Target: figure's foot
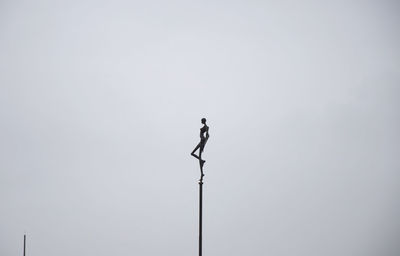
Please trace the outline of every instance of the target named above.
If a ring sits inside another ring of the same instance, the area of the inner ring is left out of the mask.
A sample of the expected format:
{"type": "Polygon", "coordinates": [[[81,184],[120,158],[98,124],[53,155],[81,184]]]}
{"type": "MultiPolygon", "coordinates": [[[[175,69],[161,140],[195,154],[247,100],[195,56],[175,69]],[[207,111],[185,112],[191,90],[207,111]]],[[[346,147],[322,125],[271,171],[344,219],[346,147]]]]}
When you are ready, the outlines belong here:
{"type": "Polygon", "coordinates": [[[206,161],[204,160],[200,160],[200,166],[203,167],[203,166],[206,161]]]}
{"type": "Polygon", "coordinates": [[[203,177],[205,176],[202,172],[201,174],[201,178],[200,176],[199,182],[202,183],[203,181],[203,177]]]}

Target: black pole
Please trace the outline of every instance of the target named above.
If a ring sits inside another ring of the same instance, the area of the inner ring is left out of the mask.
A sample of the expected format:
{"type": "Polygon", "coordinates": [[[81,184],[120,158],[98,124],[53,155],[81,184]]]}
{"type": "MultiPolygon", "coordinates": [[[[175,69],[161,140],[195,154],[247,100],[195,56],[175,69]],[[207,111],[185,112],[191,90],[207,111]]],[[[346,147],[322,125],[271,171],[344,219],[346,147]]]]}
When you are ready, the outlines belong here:
{"type": "Polygon", "coordinates": [[[24,245],[23,252],[23,256],[25,256],[26,250],[26,234],[24,234],[24,245]]]}
{"type": "Polygon", "coordinates": [[[203,178],[202,176],[199,182],[199,256],[202,256],[202,203],[203,185],[203,178]]]}

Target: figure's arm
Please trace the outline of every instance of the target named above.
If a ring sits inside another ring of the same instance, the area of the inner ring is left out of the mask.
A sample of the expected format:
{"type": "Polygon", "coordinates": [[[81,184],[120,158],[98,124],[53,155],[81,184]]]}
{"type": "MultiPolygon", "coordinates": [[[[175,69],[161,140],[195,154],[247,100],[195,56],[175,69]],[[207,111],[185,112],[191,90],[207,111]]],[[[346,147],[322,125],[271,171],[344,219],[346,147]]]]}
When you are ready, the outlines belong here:
{"type": "Polygon", "coordinates": [[[207,129],[206,134],[206,139],[207,141],[209,137],[209,133],[208,130],[210,129],[207,129]]]}

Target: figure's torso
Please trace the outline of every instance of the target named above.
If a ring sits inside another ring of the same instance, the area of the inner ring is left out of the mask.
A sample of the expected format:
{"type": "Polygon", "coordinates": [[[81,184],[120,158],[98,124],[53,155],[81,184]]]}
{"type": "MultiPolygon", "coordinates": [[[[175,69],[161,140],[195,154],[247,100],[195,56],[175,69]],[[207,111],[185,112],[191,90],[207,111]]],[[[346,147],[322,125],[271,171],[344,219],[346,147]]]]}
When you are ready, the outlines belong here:
{"type": "Polygon", "coordinates": [[[204,134],[208,132],[209,127],[206,125],[205,125],[201,128],[200,129],[200,137],[201,139],[205,139],[205,135],[204,134]]]}

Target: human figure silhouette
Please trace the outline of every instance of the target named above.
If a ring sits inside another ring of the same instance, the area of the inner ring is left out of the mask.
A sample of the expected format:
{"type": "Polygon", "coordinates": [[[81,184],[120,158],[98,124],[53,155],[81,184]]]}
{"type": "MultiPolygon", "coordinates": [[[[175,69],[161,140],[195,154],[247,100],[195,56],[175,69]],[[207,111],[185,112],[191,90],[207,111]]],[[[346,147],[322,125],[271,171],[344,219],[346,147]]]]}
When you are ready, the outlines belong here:
{"type": "Polygon", "coordinates": [[[209,137],[209,128],[206,124],[206,119],[202,117],[201,122],[203,125],[202,129],[201,127],[200,130],[200,141],[199,143],[194,149],[191,153],[192,156],[198,159],[200,164],[201,170],[201,175],[204,176],[202,167],[206,161],[202,159],[202,153],[209,137]],[[195,153],[200,148],[199,153],[197,156],[195,153]]]}

